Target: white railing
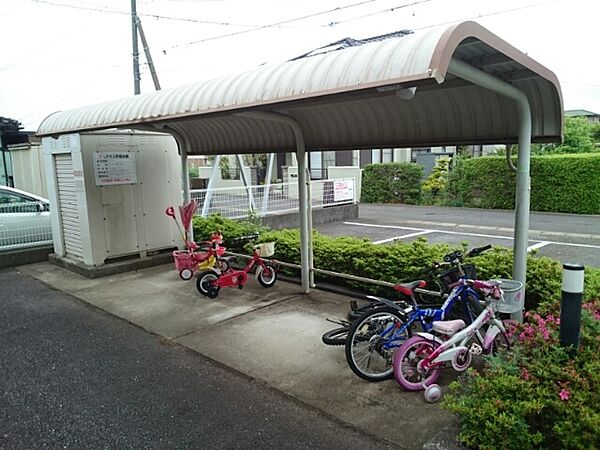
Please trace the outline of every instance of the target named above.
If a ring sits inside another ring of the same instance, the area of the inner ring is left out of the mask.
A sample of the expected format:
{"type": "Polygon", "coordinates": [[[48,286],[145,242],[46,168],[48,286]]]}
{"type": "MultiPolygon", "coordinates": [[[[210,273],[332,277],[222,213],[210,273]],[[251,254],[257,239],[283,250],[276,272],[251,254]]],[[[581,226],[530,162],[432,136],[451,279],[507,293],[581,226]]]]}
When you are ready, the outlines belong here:
{"type": "MultiPolygon", "coordinates": [[[[199,204],[198,212],[205,216],[213,214],[219,214],[228,218],[245,218],[251,216],[263,216],[297,211],[299,207],[298,198],[298,185],[295,181],[286,183],[278,183],[267,185],[257,185],[246,187],[237,187],[213,189],[210,192],[206,189],[190,191],[191,198],[195,199],[199,204]],[[209,203],[205,205],[207,198],[209,203]]],[[[319,208],[356,202],[356,187],[354,178],[331,180],[312,180],[310,186],[310,193],[312,208],[319,208]]]]}
{"type": "Polygon", "coordinates": [[[6,251],[52,244],[52,236],[50,214],[46,205],[42,203],[32,202],[27,202],[23,203],[0,203],[0,251],[6,251]]]}

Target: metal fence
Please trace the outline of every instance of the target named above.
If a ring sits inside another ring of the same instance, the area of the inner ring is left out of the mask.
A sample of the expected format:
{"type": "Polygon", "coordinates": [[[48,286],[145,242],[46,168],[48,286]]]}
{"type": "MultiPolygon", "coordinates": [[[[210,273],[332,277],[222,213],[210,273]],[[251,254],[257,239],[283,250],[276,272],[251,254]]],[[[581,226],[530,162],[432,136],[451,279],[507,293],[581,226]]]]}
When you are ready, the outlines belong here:
{"type": "Polygon", "coordinates": [[[52,236],[50,216],[50,212],[46,205],[36,202],[26,202],[22,203],[0,203],[0,251],[6,251],[52,244],[52,236]]]}
{"type": "MultiPolygon", "coordinates": [[[[203,216],[218,214],[228,218],[246,218],[252,215],[257,216],[263,216],[295,211],[299,210],[298,193],[298,183],[294,182],[228,188],[193,190],[189,194],[199,203],[199,211],[203,216]]],[[[317,208],[352,203],[356,202],[356,187],[354,178],[344,178],[346,179],[312,181],[310,185],[310,194],[312,207],[317,208]]]]}

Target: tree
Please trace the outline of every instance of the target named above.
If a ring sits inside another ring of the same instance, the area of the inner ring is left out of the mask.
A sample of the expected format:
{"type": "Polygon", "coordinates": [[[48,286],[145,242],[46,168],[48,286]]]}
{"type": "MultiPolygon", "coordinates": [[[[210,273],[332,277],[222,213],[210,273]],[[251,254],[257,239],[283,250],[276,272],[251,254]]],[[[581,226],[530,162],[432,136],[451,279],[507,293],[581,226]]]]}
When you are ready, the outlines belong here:
{"type": "MultiPolygon", "coordinates": [[[[583,117],[567,117],[565,121],[564,132],[564,139],[562,144],[531,144],[531,155],[538,155],[561,154],[584,153],[599,151],[595,144],[600,142],[600,124],[593,124],[583,117]]],[[[511,145],[510,148],[511,155],[517,155],[518,145],[511,145]]],[[[505,150],[496,150],[495,155],[506,155],[505,150]]]]}

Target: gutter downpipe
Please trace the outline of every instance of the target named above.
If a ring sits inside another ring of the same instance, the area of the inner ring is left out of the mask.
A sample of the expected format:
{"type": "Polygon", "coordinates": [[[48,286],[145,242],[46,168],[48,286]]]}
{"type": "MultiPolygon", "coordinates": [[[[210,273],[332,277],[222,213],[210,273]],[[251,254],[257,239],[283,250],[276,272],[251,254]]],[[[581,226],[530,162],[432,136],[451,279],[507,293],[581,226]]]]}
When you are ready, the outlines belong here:
{"type": "MultiPolygon", "coordinates": [[[[462,61],[452,58],[447,71],[463,79],[493,91],[516,101],[519,115],[518,158],[516,181],[515,232],[513,266],[513,279],[523,282],[522,296],[525,295],[526,272],[527,266],[527,246],[530,206],[530,153],[532,126],[530,105],[526,96],[523,92],[512,85],[496,78],[462,61]]],[[[522,322],[523,314],[522,310],[511,314],[512,319],[522,322]]]]}
{"type": "Polygon", "coordinates": [[[296,146],[296,153],[298,164],[298,183],[300,226],[301,273],[302,289],[305,294],[310,293],[310,275],[313,269],[311,265],[313,251],[310,237],[312,232],[309,228],[309,218],[312,214],[310,205],[307,200],[307,189],[308,183],[306,173],[307,169],[306,156],[306,149],[304,137],[302,129],[297,121],[293,117],[278,113],[254,111],[237,114],[240,116],[255,119],[276,122],[288,125],[292,130],[294,134],[296,146]]]}

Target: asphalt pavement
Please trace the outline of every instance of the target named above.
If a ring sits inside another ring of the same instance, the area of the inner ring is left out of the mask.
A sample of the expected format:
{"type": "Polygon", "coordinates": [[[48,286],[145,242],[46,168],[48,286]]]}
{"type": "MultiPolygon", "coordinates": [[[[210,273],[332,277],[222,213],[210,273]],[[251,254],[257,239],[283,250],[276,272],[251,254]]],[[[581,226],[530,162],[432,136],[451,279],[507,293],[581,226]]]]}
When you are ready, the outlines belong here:
{"type": "MultiPolygon", "coordinates": [[[[337,421],[317,410],[265,385],[262,381],[243,375],[161,336],[146,331],[22,273],[10,269],[0,271],[0,333],[2,340],[0,351],[0,449],[60,448],[237,449],[260,448],[299,449],[359,449],[396,448],[393,444],[374,439],[337,421]]],[[[59,269],[72,286],[77,286],[78,276],[59,269]]],[[[98,291],[115,279],[106,279],[96,286],[98,291]]],[[[126,304],[128,292],[122,289],[122,302],[126,304]]]]}
{"type": "MultiPolygon", "coordinates": [[[[319,225],[315,227],[321,233],[332,236],[350,236],[366,238],[377,244],[383,245],[397,241],[407,242],[424,237],[429,243],[446,243],[452,245],[459,245],[465,242],[471,247],[489,244],[512,248],[514,232],[514,211],[504,210],[494,210],[386,204],[363,204],[359,208],[359,218],[352,220],[319,225]]],[[[531,212],[530,219],[528,249],[537,255],[550,257],[562,262],[578,263],[593,267],[600,267],[600,215],[581,215],[531,212]]]]}

